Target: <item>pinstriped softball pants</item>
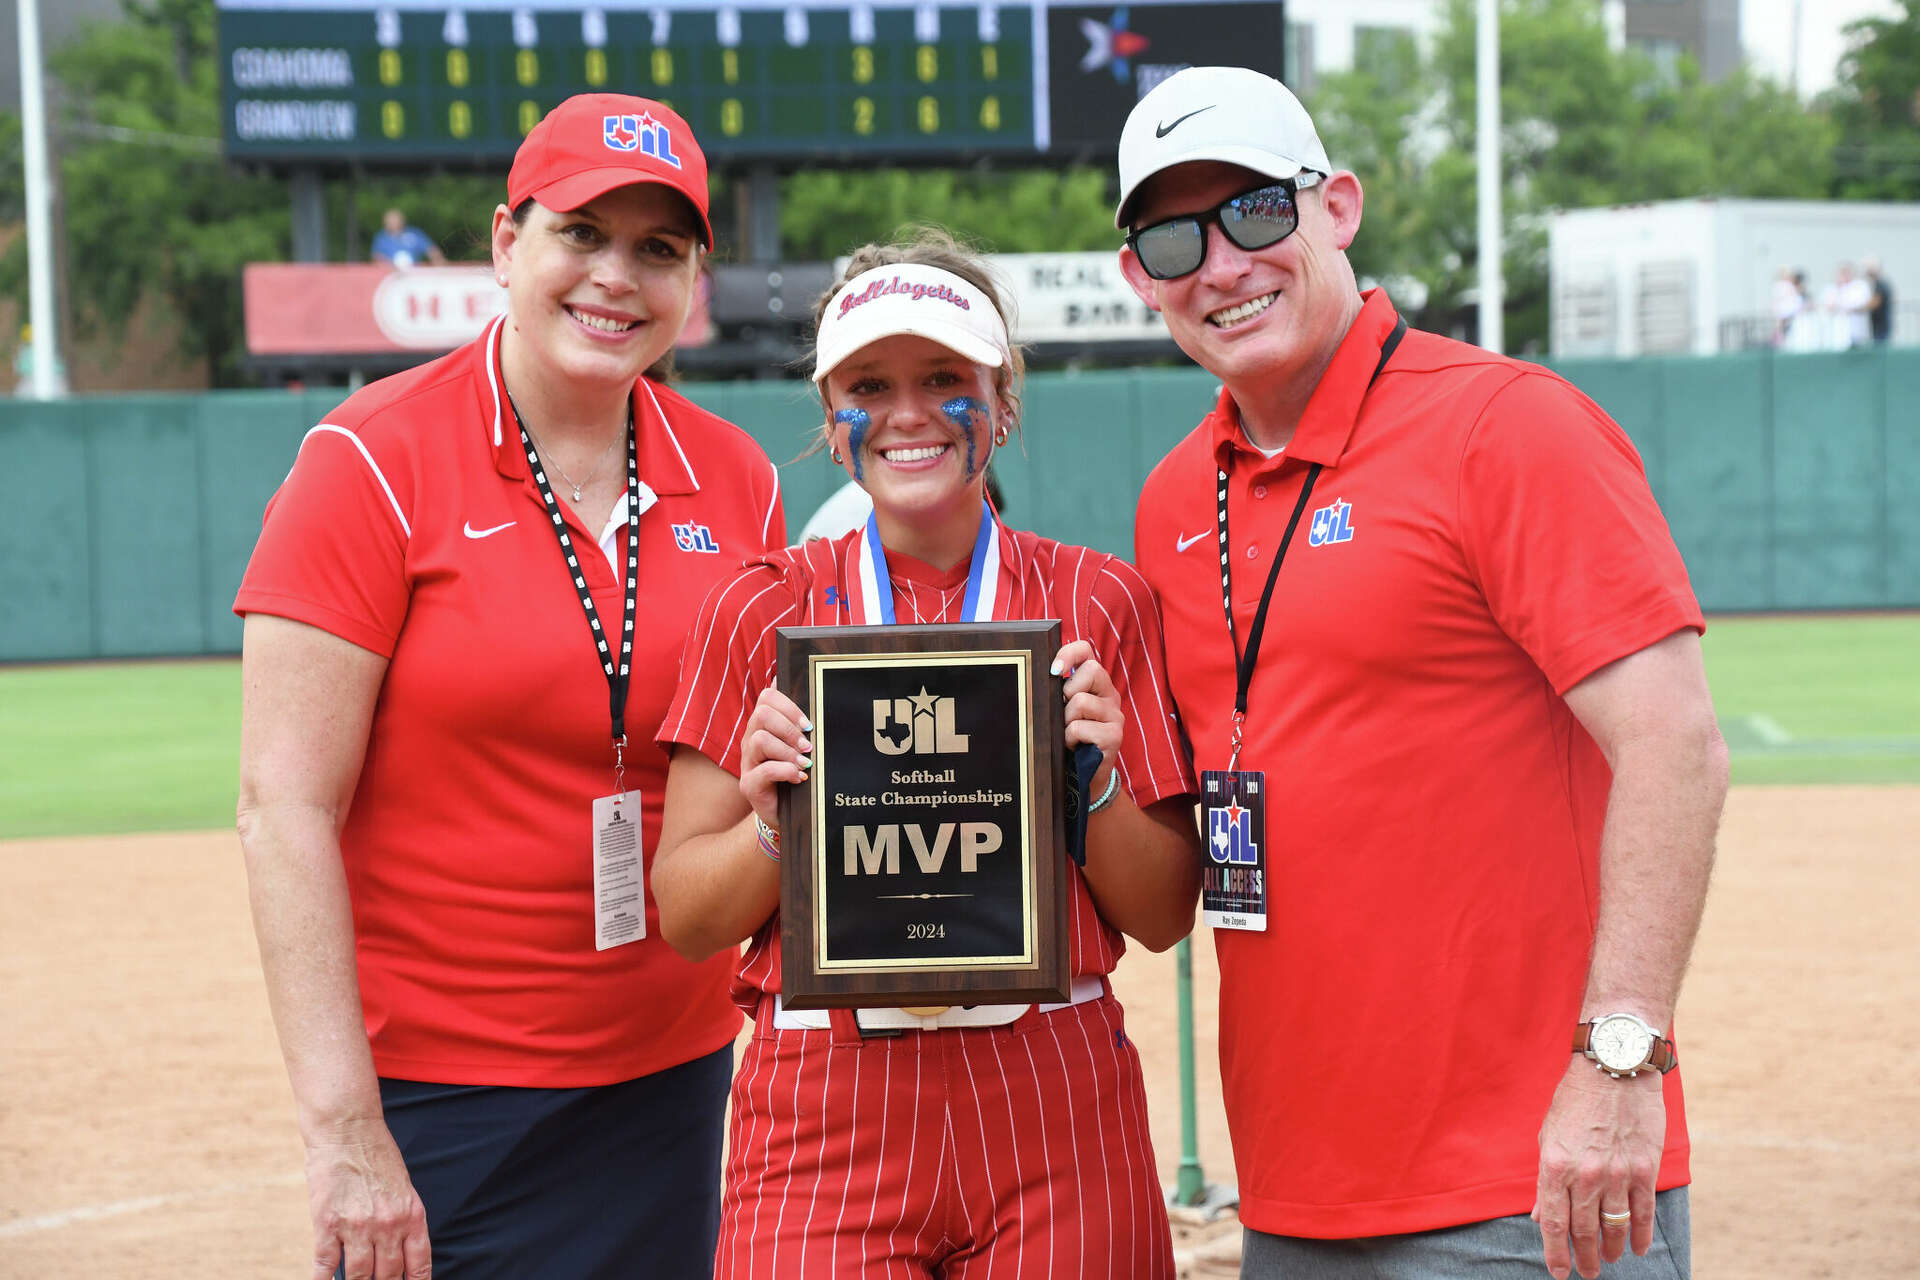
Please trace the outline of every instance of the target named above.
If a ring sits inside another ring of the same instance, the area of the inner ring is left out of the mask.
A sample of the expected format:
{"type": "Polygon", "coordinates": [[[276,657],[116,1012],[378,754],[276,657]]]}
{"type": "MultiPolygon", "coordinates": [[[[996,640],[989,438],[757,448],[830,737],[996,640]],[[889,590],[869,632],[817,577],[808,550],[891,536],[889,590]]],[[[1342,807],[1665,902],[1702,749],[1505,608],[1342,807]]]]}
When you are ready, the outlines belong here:
{"type": "Polygon", "coordinates": [[[1121,1006],[1110,996],[1042,1014],[1033,1009],[1004,1027],[947,1029],[863,1040],[840,1019],[832,1030],[774,1029],[767,1000],[733,1085],[730,1139],[716,1267],[717,1280],[906,1280],[922,1276],[950,1280],[1173,1280],[1169,1229],[1152,1152],[1138,1055],[1124,1032],[1121,1006]]]}

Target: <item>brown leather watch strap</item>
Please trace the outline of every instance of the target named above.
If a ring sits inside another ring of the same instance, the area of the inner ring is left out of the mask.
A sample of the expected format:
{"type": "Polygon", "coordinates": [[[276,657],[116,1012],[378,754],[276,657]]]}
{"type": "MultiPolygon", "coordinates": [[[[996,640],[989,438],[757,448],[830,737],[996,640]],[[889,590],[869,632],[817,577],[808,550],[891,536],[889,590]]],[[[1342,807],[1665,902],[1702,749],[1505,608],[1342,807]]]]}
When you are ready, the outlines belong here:
{"type": "Polygon", "coordinates": [[[1677,1066],[1677,1051],[1669,1039],[1655,1035],[1649,1054],[1648,1065],[1664,1075],[1677,1066]]]}

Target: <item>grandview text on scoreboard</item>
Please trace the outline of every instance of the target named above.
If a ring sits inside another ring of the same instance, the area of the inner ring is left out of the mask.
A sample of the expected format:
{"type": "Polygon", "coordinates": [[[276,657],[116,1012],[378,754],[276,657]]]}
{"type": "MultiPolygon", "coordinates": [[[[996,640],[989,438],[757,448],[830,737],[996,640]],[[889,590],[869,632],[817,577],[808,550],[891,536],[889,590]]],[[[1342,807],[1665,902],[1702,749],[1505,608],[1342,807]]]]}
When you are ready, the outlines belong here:
{"type": "Polygon", "coordinates": [[[869,3],[796,3],[791,0],[520,0],[473,0],[219,0],[227,152],[232,158],[284,163],[464,160],[505,162],[534,123],[566,95],[598,91],[637,93],[662,100],[686,117],[713,157],[782,160],[857,154],[903,157],[1112,149],[1127,108],[1151,82],[1187,64],[1227,61],[1279,73],[1284,7],[1269,0],[1140,0],[1120,6],[977,0],[873,0],[869,3]]]}

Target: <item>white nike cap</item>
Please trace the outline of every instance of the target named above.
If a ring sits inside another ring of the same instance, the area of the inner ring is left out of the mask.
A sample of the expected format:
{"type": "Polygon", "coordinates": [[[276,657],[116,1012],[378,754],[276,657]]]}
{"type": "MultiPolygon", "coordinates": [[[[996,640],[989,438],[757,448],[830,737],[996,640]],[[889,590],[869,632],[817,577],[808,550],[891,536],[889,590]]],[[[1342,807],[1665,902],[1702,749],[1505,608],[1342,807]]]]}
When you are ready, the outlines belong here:
{"type": "Polygon", "coordinates": [[[872,268],[854,277],[833,294],[822,316],[817,335],[813,379],[818,385],[843,361],[871,343],[887,337],[909,334],[933,340],[970,361],[991,368],[1000,368],[1010,360],[1008,331],[993,300],[958,275],[931,265],[904,263],[872,268]]]}
{"type": "Polygon", "coordinates": [[[1276,179],[1292,178],[1304,169],[1327,174],[1334,172],[1308,112],[1291,91],[1273,77],[1242,67],[1189,67],[1167,78],[1140,99],[1125,122],[1118,147],[1120,196],[1115,225],[1124,231],[1129,225],[1129,205],[1142,183],[1165,168],[1194,161],[1216,161],[1240,166],[1276,179]]]}

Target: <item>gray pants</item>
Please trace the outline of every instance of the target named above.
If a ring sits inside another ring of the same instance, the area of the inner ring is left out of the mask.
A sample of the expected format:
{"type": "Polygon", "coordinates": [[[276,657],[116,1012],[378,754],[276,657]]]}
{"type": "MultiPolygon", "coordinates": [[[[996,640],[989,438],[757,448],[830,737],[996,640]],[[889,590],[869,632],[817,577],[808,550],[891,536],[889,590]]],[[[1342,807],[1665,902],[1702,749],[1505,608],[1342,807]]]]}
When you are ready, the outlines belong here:
{"type": "MultiPolygon", "coordinates": [[[[1424,1232],[1354,1239],[1326,1240],[1274,1235],[1244,1229],[1241,1280],[1451,1280],[1454,1276],[1476,1280],[1538,1280],[1546,1275],[1539,1228],[1527,1215],[1515,1216],[1424,1232]]],[[[1619,1262],[1601,1265],[1601,1280],[1690,1280],[1690,1218],[1686,1186],[1657,1193],[1654,1241],[1645,1258],[1626,1250],[1619,1262]]]]}

